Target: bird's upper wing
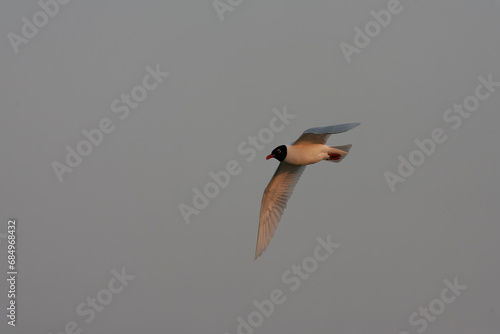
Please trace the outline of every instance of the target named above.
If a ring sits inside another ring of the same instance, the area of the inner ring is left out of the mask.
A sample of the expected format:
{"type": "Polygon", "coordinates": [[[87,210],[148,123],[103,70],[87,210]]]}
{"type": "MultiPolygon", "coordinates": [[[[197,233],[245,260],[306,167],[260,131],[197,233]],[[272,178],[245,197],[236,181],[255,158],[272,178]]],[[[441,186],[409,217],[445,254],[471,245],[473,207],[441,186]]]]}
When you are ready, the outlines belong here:
{"type": "Polygon", "coordinates": [[[292,145],[303,144],[325,144],[331,134],[333,134],[345,132],[361,124],[359,123],[346,123],[348,124],[332,125],[333,126],[319,127],[311,128],[304,131],[304,132],[292,145]]]}
{"type": "Polygon", "coordinates": [[[297,182],[306,167],[293,165],[287,163],[281,162],[264,192],[261,205],[260,217],[257,244],[256,248],[255,259],[266,249],[276,229],[286,206],[287,202],[290,197],[297,182]]]}

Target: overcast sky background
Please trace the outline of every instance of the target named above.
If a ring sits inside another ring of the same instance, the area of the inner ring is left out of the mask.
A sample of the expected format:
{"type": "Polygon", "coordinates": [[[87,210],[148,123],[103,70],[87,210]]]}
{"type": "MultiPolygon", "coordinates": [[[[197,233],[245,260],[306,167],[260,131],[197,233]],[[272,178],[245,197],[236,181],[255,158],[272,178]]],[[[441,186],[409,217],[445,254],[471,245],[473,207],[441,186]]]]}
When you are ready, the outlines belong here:
{"type": "Polygon", "coordinates": [[[369,11],[386,9],[389,1],[245,1],[219,17],[211,1],[70,1],[16,53],[7,35],[11,32],[22,36],[23,16],[30,20],[41,9],[37,2],[8,0],[0,3],[0,158],[0,233],[7,233],[7,219],[18,218],[18,326],[7,325],[7,239],[0,240],[0,332],[5,333],[60,333],[71,320],[79,325],[82,333],[237,333],[238,317],[245,319],[256,309],[252,302],[268,299],[273,288],[282,290],[286,298],[254,333],[415,333],[424,326],[411,326],[409,316],[441,296],[445,279],[468,287],[426,327],[424,333],[497,333],[500,326],[499,212],[500,180],[500,87],[455,131],[442,118],[446,110],[475,92],[479,75],[500,82],[499,1],[487,0],[401,1],[402,11],[348,63],[341,50],[342,41],[354,45],[355,29],[374,19],[369,11]],[[350,154],[341,164],[322,163],[307,167],[294,192],[275,235],[263,256],[253,262],[262,193],[279,162],[264,160],[274,147],[294,141],[306,128],[361,121],[359,128],[330,137],[329,145],[354,144],[350,154]],[[211,181],[209,171],[222,171],[229,160],[239,161],[242,171],[187,225],[178,209],[181,202],[192,206],[193,190],[211,181]],[[397,173],[400,155],[407,158],[417,147],[413,140],[430,138],[434,128],[442,128],[448,139],[392,192],[383,174],[387,171],[397,173]],[[55,160],[64,164],[67,144],[74,149],[85,138],[81,131],[97,128],[103,118],[109,118],[115,128],[60,183],[51,165],[55,160]],[[313,254],[319,237],[328,238],[342,245],[294,291],[281,279],[284,272],[313,254]],[[297,115],[250,163],[236,150],[239,144],[269,125],[274,109],[297,115]],[[121,121],[110,104],[142,83],[147,67],[156,68],[171,74],[121,121]],[[135,277],[89,324],[75,310],[88,297],[95,298],[121,268],[135,277]]]}

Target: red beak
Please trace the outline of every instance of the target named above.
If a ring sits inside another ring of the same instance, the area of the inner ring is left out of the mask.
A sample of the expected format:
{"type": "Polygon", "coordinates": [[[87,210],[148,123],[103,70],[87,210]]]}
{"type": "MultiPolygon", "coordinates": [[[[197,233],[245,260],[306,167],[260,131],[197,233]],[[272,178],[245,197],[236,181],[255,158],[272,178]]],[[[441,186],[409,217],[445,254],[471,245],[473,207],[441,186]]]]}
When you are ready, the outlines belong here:
{"type": "Polygon", "coordinates": [[[271,154],[267,156],[266,159],[267,160],[268,160],[275,157],[275,155],[271,154]]]}

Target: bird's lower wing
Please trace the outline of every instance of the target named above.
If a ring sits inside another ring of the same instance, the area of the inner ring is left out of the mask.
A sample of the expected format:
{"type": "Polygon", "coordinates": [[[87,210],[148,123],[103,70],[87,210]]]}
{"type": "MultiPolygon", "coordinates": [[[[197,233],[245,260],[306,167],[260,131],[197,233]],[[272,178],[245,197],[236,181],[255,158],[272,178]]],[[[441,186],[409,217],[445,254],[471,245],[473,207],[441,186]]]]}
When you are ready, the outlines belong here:
{"type": "Polygon", "coordinates": [[[261,206],[259,226],[257,244],[256,248],[255,259],[266,249],[276,229],[286,206],[287,202],[291,195],[297,182],[306,167],[293,165],[287,163],[281,162],[266,189],[263,195],[261,206]]]}

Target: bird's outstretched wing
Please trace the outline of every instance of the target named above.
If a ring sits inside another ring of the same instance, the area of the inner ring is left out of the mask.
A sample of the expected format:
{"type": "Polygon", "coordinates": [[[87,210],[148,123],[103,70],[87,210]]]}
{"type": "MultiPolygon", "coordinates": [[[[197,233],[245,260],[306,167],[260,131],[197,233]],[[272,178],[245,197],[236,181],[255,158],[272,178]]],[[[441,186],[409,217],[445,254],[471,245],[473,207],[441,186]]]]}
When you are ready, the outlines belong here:
{"type": "Polygon", "coordinates": [[[259,226],[257,243],[255,257],[257,259],[267,247],[276,229],[286,206],[287,202],[291,195],[298,180],[302,174],[306,166],[300,166],[292,165],[287,163],[281,162],[265,190],[263,196],[261,206],[259,226]]]}
{"type": "Polygon", "coordinates": [[[311,128],[304,131],[304,132],[292,145],[309,144],[325,144],[331,134],[333,134],[345,132],[358,126],[361,123],[346,123],[348,124],[332,125],[333,126],[319,127],[311,128]]]}

